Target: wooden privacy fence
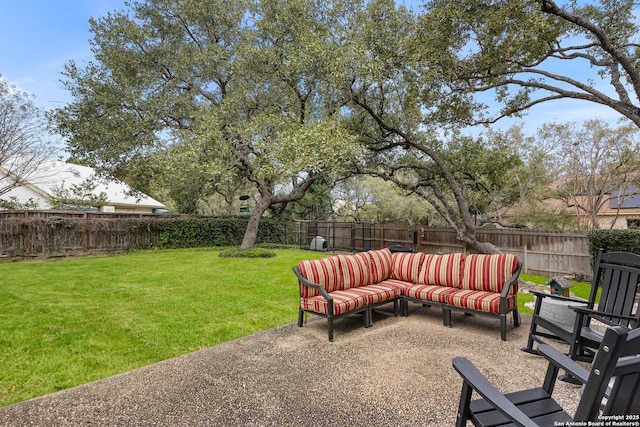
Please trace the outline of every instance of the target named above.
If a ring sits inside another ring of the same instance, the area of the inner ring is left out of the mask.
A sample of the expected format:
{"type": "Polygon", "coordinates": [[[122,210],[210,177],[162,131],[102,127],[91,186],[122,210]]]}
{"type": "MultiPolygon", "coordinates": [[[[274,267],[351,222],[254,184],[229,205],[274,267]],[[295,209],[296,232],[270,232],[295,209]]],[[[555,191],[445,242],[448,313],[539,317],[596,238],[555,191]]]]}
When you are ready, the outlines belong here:
{"type": "MultiPolygon", "coordinates": [[[[168,216],[145,214],[114,214],[91,212],[48,211],[0,211],[0,258],[70,256],[154,247],[159,245],[161,229],[168,216]]],[[[287,243],[309,249],[312,243],[323,242],[328,250],[362,251],[400,245],[419,252],[434,253],[469,252],[451,229],[413,227],[403,223],[392,223],[378,224],[358,222],[302,221],[290,224],[286,233],[287,243]]],[[[557,275],[570,275],[588,279],[592,276],[586,233],[582,232],[547,232],[524,230],[484,229],[477,232],[478,240],[492,243],[504,252],[517,255],[523,264],[523,272],[552,276],[557,275]]]]}
{"type": "Polygon", "coordinates": [[[115,252],[153,247],[158,245],[160,233],[159,228],[163,217],[149,214],[120,214],[89,212],[50,211],[0,211],[0,257],[7,258],[76,256],[86,254],[115,252]]]}
{"type": "MultiPolygon", "coordinates": [[[[319,236],[325,241],[327,250],[340,250],[359,251],[382,248],[397,245],[404,246],[416,251],[431,253],[469,252],[468,248],[456,238],[455,230],[444,228],[428,228],[414,227],[401,223],[379,224],[355,222],[300,221],[298,225],[298,244],[302,247],[310,248],[311,243],[317,243],[319,236]]],[[[575,231],[537,231],[517,229],[484,229],[476,231],[477,240],[492,243],[504,252],[517,255],[523,265],[523,272],[550,276],[561,275],[571,275],[579,279],[590,280],[592,272],[590,256],[585,232],[575,231]]]]}

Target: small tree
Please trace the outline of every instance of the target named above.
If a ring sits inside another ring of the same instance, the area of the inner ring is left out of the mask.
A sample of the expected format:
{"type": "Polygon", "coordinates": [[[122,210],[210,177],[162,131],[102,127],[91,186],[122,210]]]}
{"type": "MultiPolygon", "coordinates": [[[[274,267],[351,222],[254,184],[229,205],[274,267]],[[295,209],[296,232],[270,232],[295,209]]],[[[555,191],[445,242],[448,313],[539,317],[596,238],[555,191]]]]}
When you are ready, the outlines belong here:
{"type": "Polygon", "coordinates": [[[53,153],[53,149],[45,142],[46,122],[42,112],[33,104],[32,96],[20,90],[0,76],[0,197],[13,189],[25,185],[40,167],[43,161],[53,153]]]}
{"type": "Polygon", "coordinates": [[[93,179],[89,178],[78,184],[73,184],[67,189],[63,183],[52,189],[53,196],[50,202],[52,209],[71,209],[71,210],[91,208],[99,208],[107,203],[107,195],[103,192],[96,194],[97,183],[93,179]]]}
{"type": "Polygon", "coordinates": [[[640,145],[637,140],[638,134],[637,129],[633,125],[623,126],[613,129],[606,123],[600,120],[589,120],[579,127],[574,123],[566,124],[551,124],[544,127],[541,134],[544,138],[562,141],[556,165],[562,180],[555,190],[554,196],[564,202],[566,206],[574,210],[578,217],[583,219],[580,224],[581,229],[599,229],[598,213],[610,202],[611,193],[617,192],[622,195],[631,195],[632,189],[637,183],[640,158],[640,145]]]}

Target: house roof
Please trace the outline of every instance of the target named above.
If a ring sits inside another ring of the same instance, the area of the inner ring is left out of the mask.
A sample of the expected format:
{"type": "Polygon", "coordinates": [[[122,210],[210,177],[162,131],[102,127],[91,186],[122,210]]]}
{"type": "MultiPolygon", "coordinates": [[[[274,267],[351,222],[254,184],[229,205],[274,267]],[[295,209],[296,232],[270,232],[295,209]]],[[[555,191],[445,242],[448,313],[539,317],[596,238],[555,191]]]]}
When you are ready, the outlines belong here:
{"type": "Polygon", "coordinates": [[[94,190],[95,195],[105,194],[108,205],[112,205],[146,207],[156,209],[165,209],[165,205],[149,196],[138,192],[125,183],[116,179],[106,179],[98,176],[93,168],[65,162],[52,160],[44,160],[39,165],[37,170],[28,175],[25,186],[49,199],[53,198],[59,188],[69,189],[73,186],[78,186],[90,179],[96,186],[94,190]]]}

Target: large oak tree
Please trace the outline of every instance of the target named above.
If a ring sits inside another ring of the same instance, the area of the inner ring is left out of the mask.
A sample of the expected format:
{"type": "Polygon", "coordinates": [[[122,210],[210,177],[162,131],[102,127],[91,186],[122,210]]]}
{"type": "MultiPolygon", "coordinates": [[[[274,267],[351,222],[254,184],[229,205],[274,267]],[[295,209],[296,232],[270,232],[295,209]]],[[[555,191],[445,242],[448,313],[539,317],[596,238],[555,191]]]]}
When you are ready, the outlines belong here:
{"type": "Polygon", "coordinates": [[[334,29],[344,24],[350,2],[290,1],[149,0],[131,3],[128,11],[114,12],[101,19],[91,21],[92,42],[95,60],[83,66],[70,62],[65,69],[66,84],[75,101],[57,111],[54,118],[73,156],[122,178],[140,177],[149,178],[157,168],[179,170],[183,176],[222,176],[233,172],[252,184],[256,200],[242,246],[245,250],[255,243],[260,218],[269,208],[298,200],[317,179],[329,171],[340,170],[340,164],[354,153],[354,138],[344,131],[339,110],[343,103],[327,77],[335,65],[334,56],[344,41],[335,36],[334,29]]]}
{"type": "Polygon", "coordinates": [[[605,105],[640,126],[638,55],[633,2],[625,0],[582,3],[568,2],[562,5],[546,0],[429,0],[415,22],[409,14],[402,14],[381,0],[359,27],[360,56],[375,61],[375,65],[364,64],[356,70],[349,84],[360,133],[371,151],[370,162],[359,171],[381,176],[428,200],[458,233],[458,238],[474,249],[484,252],[494,252],[498,249],[476,239],[476,224],[474,215],[479,209],[474,201],[489,198],[507,183],[512,171],[520,169],[520,158],[499,141],[474,141],[459,134],[460,129],[468,126],[494,123],[504,117],[517,116],[539,104],[567,98],[605,105]],[[580,80],[574,69],[581,66],[597,70],[596,78],[580,80]],[[497,112],[490,110],[485,103],[487,92],[503,107],[497,112]]]}

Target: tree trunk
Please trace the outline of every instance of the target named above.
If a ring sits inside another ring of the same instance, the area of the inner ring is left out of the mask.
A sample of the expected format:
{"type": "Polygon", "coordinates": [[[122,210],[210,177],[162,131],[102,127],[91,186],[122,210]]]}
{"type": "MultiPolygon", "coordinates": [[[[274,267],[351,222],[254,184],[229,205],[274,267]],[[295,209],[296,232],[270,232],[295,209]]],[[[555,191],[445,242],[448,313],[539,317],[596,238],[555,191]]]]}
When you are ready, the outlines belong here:
{"type": "Polygon", "coordinates": [[[475,241],[475,245],[473,245],[474,249],[478,250],[479,253],[488,254],[501,254],[502,252],[500,249],[493,244],[488,242],[481,242],[475,241]]]}
{"type": "Polygon", "coordinates": [[[471,248],[480,253],[485,254],[500,254],[503,252],[493,244],[488,242],[480,242],[475,239],[475,237],[470,237],[465,233],[462,238],[463,242],[467,244],[471,248]]]}
{"type": "Polygon", "coordinates": [[[270,205],[270,200],[267,198],[261,198],[256,204],[249,219],[246,231],[241,245],[239,250],[245,250],[253,248],[256,242],[259,226],[260,221],[262,216],[270,205]]]}

